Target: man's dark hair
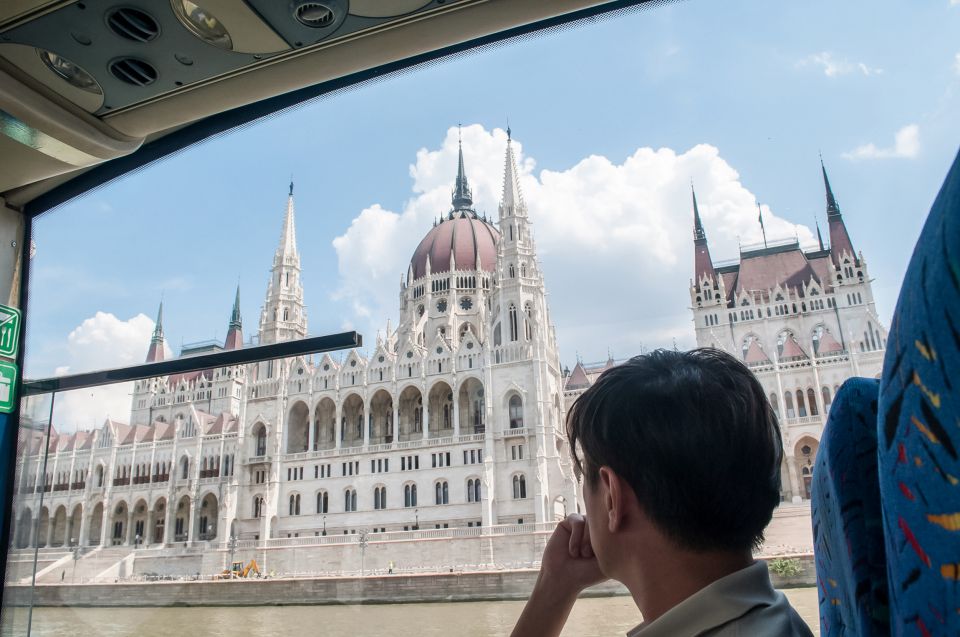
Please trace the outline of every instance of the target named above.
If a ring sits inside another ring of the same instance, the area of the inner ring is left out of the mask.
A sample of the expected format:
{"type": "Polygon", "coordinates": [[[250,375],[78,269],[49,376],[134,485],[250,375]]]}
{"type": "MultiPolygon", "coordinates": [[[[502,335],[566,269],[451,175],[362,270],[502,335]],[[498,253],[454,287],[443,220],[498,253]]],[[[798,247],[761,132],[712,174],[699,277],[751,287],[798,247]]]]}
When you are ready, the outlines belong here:
{"type": "Polygon", "coordinates": [[[777,419],[759,382],[746,366],[725,352],[704,347],[686,352],[659,350],[633,358],[604,372],[575,402],[567,418],[568,436],[576,468],[585,476],[588,487],[595,488],[601,466],[607,466],[629,484],[650,520],[680,547],[690,550],[745,550],[758,545],[780,499],[780,469],[783,450],[777,419]]]}

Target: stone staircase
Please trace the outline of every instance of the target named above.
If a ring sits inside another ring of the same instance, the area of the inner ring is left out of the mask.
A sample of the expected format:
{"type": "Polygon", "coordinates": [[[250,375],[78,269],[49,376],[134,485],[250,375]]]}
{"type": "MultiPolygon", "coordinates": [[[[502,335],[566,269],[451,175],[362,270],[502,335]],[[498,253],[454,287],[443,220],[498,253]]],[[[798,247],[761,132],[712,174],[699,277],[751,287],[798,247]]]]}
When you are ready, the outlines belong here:
{"type": "Polygon", "coordinates": [[[116,578],[131,574],[129,567],[121,564],[129,561],[132,557],[133,551],[132,547],[108,547],[95,549],[85,554],[78,559],[74,568],[72,556],[60,567],[52,569],[37,578],[38,583],[47,583],[52,584],[61,582],[61,572],[65,573],[63,581],[67,583],[75,582],[112,581],[116,578]]]}

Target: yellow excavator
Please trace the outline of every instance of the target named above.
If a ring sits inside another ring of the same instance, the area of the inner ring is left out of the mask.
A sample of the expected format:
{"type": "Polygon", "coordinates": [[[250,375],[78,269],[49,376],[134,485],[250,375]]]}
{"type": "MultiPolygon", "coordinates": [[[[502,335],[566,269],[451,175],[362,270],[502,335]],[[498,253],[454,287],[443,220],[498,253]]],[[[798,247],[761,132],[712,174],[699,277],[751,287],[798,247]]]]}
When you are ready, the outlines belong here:
{"type": "Polygon", "coordinates": [[[229,569],[224,570],[220,574],[213,576],[217,579],[240,579],[247,578],[250,573],[255,573],[258,578],[261,574],[258,566],[255,560],[251,559],[245,567],[242,561],[234,561],[229,569]]]}

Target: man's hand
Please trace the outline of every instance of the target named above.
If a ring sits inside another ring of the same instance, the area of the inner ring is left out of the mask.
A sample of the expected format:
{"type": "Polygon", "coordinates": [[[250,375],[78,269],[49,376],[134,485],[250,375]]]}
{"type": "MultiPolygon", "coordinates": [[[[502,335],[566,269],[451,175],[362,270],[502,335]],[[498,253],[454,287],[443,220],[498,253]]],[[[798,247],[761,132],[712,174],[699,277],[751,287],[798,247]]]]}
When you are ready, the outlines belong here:
{"type": "Polygon", "coordinates": [[[560,522],[546,545],[542,559],[541,571],[537,586],[542,586],[562,592],[571,593],[575,596],[587,588],[608,579],[601,571],[590,541],[589,528],[585,518],[579,514],[572,514],[560,522]]]}
{"type": "Polygon", "coordinates": [[[601,571],[590,541],[589,529],[584,517],[578,514],[571,514],[559,524],[548,541],[543,554],[540,573],[532,593],[513,632],[511,637],[555,637],[559,635],[577,597],[583,590],[608,579],[601,571]]]}

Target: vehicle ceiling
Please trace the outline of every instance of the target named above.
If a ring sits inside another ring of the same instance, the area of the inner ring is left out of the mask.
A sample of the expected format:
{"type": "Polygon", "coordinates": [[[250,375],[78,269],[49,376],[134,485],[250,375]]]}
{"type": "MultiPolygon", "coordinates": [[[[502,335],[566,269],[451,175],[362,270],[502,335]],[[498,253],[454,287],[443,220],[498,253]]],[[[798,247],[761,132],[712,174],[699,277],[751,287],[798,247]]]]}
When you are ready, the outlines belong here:
{"type": "Polygon", "coordinates": [[[467,48],[640,3],[644,0],[219,0],[6,0],[0,6],[0,202],[34,215],[119,175],[201,139],[318,95],[467,48]]]}

